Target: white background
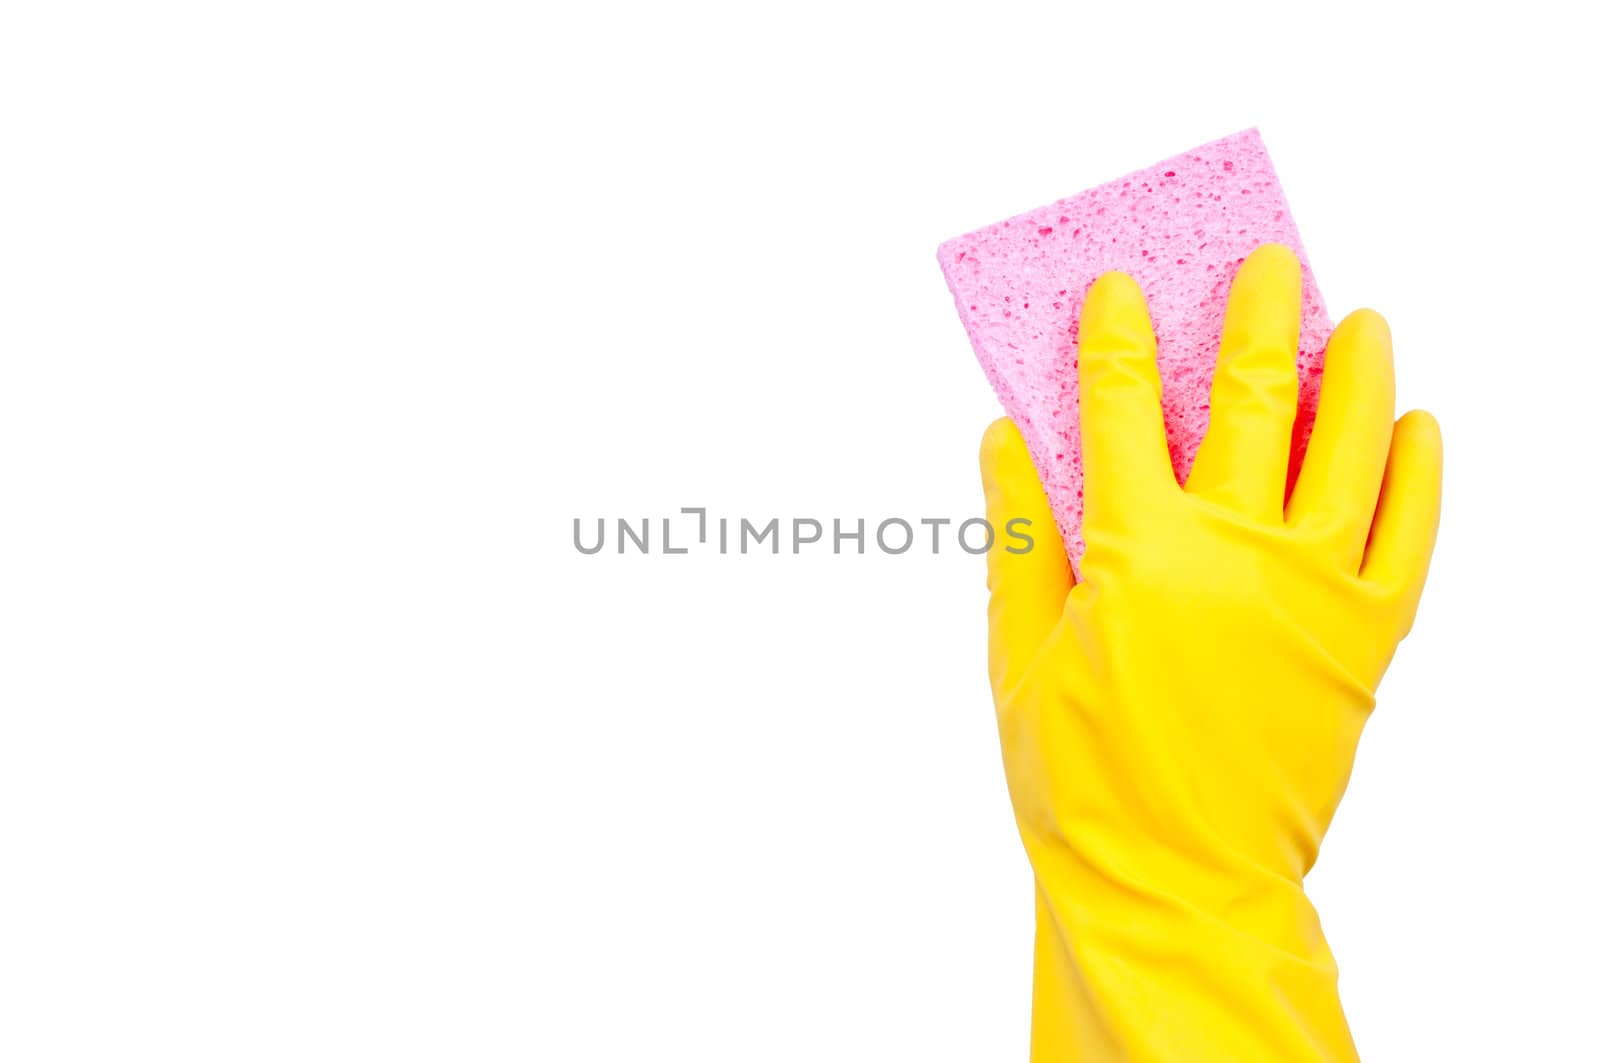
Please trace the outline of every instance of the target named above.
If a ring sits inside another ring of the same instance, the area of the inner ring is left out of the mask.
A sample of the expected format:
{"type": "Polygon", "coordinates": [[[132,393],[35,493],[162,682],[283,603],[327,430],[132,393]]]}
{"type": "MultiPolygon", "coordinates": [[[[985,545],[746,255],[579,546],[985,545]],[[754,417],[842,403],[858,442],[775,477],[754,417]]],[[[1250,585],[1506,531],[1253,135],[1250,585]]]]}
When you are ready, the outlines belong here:
{"type": "Polygon", "coordinates": [[[938,241],[1253,124],[1264,132],[1332,309],[1379,306],[1396,332],[1400,404],[1435,410],[1446,433],[1446,506],[1434,571],[1416,628],[1384,684],[1351,788],[1310,884],[1343,971],[1343,997],[1366,1059],[1596,1059],[1594,496],[1596,210],[1591,35],[1556,5],[1260,5],[886,5],[8,4],[0,33],[0,1049],[6,1060],[1022,1060],[1027,1036],[1032,888],[1006,799],[983,666],[983,562],[966,554],[581,557],[570,543],[572,518],[661,516],[697,504],[729,517],[962,517],[980,512],[976,440],[997,411],[932,258],[938,241]]]}

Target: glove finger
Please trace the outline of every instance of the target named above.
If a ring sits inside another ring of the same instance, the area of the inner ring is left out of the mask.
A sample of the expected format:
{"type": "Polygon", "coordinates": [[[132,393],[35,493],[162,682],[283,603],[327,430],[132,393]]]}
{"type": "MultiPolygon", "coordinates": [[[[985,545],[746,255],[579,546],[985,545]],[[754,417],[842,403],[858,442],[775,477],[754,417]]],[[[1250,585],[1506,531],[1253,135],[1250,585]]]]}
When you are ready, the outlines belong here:
{"type": "Polygon", "coordinates": [[[1438,424],[1429,413],[1412,410],[1395,423],[1385,471],[1361,571],[1362,577],[1397,595],[1402,603],[1400,636],[1409,631],[1433,551],[1440,514],[1442,474],[1442,441],[1438,424]]]}
{"type": "Polygon", "coordinates": [[[1209,423],[1184,489],[1260,521],[1282,521],[1291,436],[1298,404],[1297,358],[1302,297],[1301,266],[1293,251],[1280,244],[1263,244],[1239,267],[1230,290],[1211,393],[1209,423]]]}
{"type": "Polygon", "coordinates": [[[990,676],[996,694],[1014,685],[1058,622],[1073,580],[1057,525],[1019,429],[1008,417],[994,422],[984,434],[980,454],[987,518],[996,533],[988,557],[990,676]],[[1028,549],[1019,536],[1031,537],[1032,547],[1028,549]]]}
{"type": "Polygon", "coordinates": [[[1079,404],[1084,480],[1084,535],[1092,553],[1096,527],[1114,528],[1126,524],[1140,500],[1167,486],[1176,487],[1162,416],[1160,379],[1156,359],[1156,342],[1143,294],[1132,277],[1119,271],[1099,276],[1086,295],[1080,318],[1078,360],[1079,404]]]}
{"type": "Polygon", "coordinates": [[[1372,310],[1359,310],[1344,318],[1330,338],[1316,418],[1303,465],[1289,504],[1288,521],[1292,526],[1321,529],[1346,570],[1353,571],[1360,563],[1383,477],[1393,429],[1395,385],[1391,335],[1384,318],[1372,310]]]}

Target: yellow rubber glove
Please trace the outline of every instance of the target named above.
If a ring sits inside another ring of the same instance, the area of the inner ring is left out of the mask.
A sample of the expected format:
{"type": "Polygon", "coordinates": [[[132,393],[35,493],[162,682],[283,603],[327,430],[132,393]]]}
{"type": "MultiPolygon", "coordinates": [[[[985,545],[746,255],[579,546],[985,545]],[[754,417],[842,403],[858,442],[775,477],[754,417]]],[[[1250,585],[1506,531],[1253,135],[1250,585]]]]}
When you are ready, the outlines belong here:
{"type": "Polygon", "coordinates": [[[1089,291],[1081,314],[1079,364],[1086,550],[1076,586],[1041,486],[1016,426],[1001,419],[984,435],[982,464],[990,523],[1029,518],[1038,545],[1029,553],[989,552],[990,666],[1009,790],[1038,889],[1033,1059],[1256,1063],[1357,1058],[1336,991],[1336,968],[1302,884],[1346,785],[1376,685],[1412,622],[1433,547],[1439,512],[1441,441],[1435,420],[1417,411],[1396,421],[1389,328],[1377,313],[1357,310],[1340,324],[1329,341],[1320,406],[1302,472],[1286,504],[1286,472],[1296,405],[1301,273],[1292,251],[1267,244],[1242,263],[1230,294],[1212,393],[1211,422],[1186,485],[1176,483],[1164,436],[1154,337],[1141,291],[1126,274],[1104,274],[1089,291]]]}

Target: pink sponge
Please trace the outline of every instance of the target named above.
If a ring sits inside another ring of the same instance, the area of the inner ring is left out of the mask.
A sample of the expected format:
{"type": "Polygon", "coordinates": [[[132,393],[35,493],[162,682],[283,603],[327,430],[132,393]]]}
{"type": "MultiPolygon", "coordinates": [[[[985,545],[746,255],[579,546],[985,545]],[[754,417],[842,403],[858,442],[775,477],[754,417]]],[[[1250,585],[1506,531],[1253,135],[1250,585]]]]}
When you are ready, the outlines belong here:
{"type": "Polygon", "coordinates": [[[1077,195],[946,242],[937,256],[982,366],[1006,411],[1020,427],[1044,484],[1074,567],[1082,555],[1082,482],[1077,393],[1077,318],[1086,289],[1103,271],[1122,270],[1134,276],[1146,295],[1158,344],[1166,431],[1178,480],[1186,479],[1208,420],[1210,388],[1228,289],[1237,266],[1259,244],[1276,241],[1292,248],[1305,266],[1301,347],[1298,358],[1302,389],[1290,463],[1290,483],[1299,468],[1316,404],[1325,345],[1332,327],[1265,147],[1253,128],[1211,143],[1077,195]]]}

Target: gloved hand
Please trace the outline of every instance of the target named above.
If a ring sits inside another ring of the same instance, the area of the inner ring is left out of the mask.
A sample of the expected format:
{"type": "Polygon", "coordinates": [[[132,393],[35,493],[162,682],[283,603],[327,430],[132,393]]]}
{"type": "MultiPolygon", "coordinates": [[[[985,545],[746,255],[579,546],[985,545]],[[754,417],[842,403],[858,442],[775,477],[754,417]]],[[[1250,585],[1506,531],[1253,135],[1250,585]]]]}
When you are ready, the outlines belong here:
{"type": "Polygon", "coordinates": [[[1378,313],[1357,310],[1336,328],[1328,347],[1319,409],[1303,467],[1286,502],[1286,475],[1296,403],[1301,276],[1297,258],[1285,247],[1266,244],[1241,264],[1230,294],[1212,393],[1211,422],[1186,485],[1176,483],[1164,436],[1153,332],[1138,284],[1120,272],[1102,275],[1087,294],[1080,321],[1079,367],[1086,549],[1075,586],[1053,518],[1019,431],[1003,418],[983,438],[982,466],[990,523],[1029,518],[1037,544],[1029,554],[989,551],[990,665],[1008,787],[1038,888],[1033,1060],[1275,1061],[1350,1060],[1357,1056],[1336,993],[1336,968],[1302,884],[1344,790],[1377,683],[1413,620],[1436,534],[1442,450],[1436,421],[1419,411],[1395,421],[1390,331],[1378,313]]]}

